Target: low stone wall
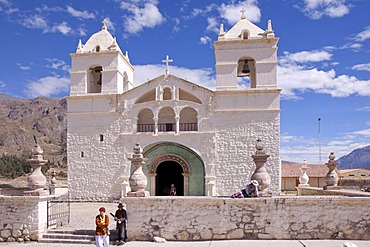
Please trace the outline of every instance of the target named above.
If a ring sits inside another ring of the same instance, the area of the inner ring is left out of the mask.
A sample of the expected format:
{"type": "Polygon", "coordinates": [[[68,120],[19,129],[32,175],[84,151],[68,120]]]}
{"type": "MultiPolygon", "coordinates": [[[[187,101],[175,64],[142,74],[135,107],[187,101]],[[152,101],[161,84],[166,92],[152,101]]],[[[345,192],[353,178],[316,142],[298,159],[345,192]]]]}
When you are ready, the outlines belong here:
{"type": "Polygon", "coordinates": [[[326,189],[314,187],[296,187],[299,196],[315,196],[319,195],[332,196],[338,196],[359,197],[370,197],[370,193],[357,190],[353,190],[347,189],[340,187],[335,188],[337,189],[326,189]]]}
{"type": "Polygon", "coordinates": [[[158,197],[136,198],[125,198],[121,201],[127,205],[128,219],[128,234],[130,240],[151,240],[155,235],[170,240],[208,240],[231,239],[331,239],[370,240],[370,198],[317,196],[313,197],[300,197],[246,198],[242,199],[204,197],[158,197]]]}
{"type": "Polygon", "coordinates": [[[47,230],[47,200],[50,200],[50,196],[41,197],[35,196],[0,196],[0,242],[6,241],[11,242],[15,241],[20,242],[34,240],[38,240],[41,235],[47,230]]]}

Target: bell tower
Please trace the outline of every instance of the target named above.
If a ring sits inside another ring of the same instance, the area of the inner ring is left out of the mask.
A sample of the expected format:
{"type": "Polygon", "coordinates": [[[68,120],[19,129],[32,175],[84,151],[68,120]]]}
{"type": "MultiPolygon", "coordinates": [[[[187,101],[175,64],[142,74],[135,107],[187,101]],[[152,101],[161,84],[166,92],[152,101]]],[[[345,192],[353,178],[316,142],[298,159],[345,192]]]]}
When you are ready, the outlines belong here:
{"type": "Polygon", "coordinates": [[[224,30],[223,24],[221,24],[218,39],[214,44],[216,63],[216,90],[234,90],[238,88],[238,77],[247,77],[249,80],[250,88],[277,88],[277,44],[279,39],[275,37],[270,19],[268,23],[266,32],[247,20],[243,8],[241,18],[227,33],[224,30]]]}
{"type": "Polygon", "coordinates": [[[115,38],[114,39],[107,29],[107,21],[103,20],[103,25],[100,31],[92,35],[84,46],[80,39],[76,52],[77,53],[70,54],[72,61],[70,76],[71,85],[70,92],[71,96],[91,94],[119,94],[133,88],[133,75],[134,69],[129,60],[127,52],[124,56],[115,38]]]}

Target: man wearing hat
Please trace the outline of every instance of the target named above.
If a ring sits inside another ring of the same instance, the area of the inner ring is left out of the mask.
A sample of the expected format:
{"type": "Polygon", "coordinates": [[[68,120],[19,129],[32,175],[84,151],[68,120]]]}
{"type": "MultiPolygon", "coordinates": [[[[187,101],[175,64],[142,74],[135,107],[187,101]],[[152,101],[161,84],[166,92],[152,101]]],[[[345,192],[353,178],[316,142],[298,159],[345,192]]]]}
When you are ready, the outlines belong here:
{"type": "Polygon", "coordinates": [[[118,237],[117,242],[122,244],[123,243],[127,241],[127,214],[125,209],[124,208],[122,203],[120,203],[118,204],[118,208],[116,211],[114,216],[115,216],[114,220],[117,221],[116,226],[117,233],[118,237]]]}
{"type": "Polygon", "coordinates": [[[251,180],[246,186],[245,193],[244,197],[257,197],[259,196],[258,191],[258,186],[259,184],[257,180],[251,180]]]}
{"type": "Polygon", "coordinates": [[[96,246],[99,247],[108,247],[109,245],[109,216],[105,214],[106,211],[104,207],[100,207],[99,210],[100,214],[96,216],[95,223],[96,221],[96,234],[95,232],[96,246]]]}

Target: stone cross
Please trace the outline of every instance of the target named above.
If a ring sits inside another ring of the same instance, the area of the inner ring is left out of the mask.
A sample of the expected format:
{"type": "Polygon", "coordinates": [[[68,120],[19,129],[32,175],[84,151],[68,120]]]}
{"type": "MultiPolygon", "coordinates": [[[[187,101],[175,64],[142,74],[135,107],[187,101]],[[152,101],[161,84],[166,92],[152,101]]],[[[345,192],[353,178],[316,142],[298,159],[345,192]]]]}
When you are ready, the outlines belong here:
{"type": "Polygon", "coordinates": [[[242,10],[240,12],[242,13],[241,18],[242,19],[246,19],[245,13],[246,11],[243,7],[242,10]]]}
{"type": "Polygon", "coordinates": [[[169,62],[173,62],[173,60],[168,58],[170,57],[167,55],[166,54],[166,59],[161,61],[166,63],[165,77],[166,76],[170,75],[169,74],[169,62]]]}
{"type": "Polygon", "coordinates": [[[103,30],[107,30],[107,24],[108,22],[105,18],[102,22],[103,25],[101,29],[103,30]]]}

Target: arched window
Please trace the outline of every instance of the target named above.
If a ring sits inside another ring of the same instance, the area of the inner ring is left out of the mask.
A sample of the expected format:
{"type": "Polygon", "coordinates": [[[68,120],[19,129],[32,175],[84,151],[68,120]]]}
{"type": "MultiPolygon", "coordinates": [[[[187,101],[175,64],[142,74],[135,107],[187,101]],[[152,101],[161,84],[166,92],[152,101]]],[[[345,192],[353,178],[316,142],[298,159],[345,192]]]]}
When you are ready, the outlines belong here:
{"type": "Polygon", "coordinates": [[[91,93],[101,93],[102,87],[102,70],[103,72],[102,66],[97,66],[89,69],[89,75],[88,92],[91,93]]]}
{"type": "Polygon", "coordinates": [[[172,98],[172,92],[170,88],[166,87],[163,89],[163,100],[171,100],[172,98]]]}
{"type": "Polygon", "coordinates": [[[175,113],[173,109],[169,107],[165,107],[160,110],[158,120],[158,131],[161,132],[175,131],[176,129],[175,113]]]}
{"type": "Polygon", "coordinates": [[[154,132],[154,126],[153,113],[151,110],[146,108],[146,109],[141,110],[138,116],[137,127],[137,132],[154,132]]]}
{"type": "Polygon", "coordinates": [[[195,109],[189,107],[185,107],[187,108],[182,109],[180,113],[180,131],[197,131],[198,129],[197,117],[197,113],[195,109]]]}
{"type": "Polygon", "coordinates": [[[95,48],[96,53],[97,52],[100,52],[100,46],[98,44],[95,48]]]}

